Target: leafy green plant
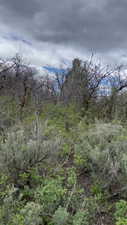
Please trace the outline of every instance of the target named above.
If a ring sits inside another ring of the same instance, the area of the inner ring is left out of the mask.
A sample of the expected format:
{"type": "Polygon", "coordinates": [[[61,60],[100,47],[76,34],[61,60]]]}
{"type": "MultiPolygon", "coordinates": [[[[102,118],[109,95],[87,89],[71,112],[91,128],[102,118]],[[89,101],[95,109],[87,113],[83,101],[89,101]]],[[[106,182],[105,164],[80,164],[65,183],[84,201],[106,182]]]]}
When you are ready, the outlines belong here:
{"type": "Polygon", "coordinates": [[[44,182],[43,186],[41,186],[37,189],[37,193],[36,194],[39,201],[42,205],[44,209],[45,210],[49,212],[54,212],[57,206],[58,207],[61,202],[64,203],[64,200],[67,189],[62,186],[61,180],[57,179],[49,178],[51,179],[45,179],[44,182]]]}
{"type": "Polygon", "coordinates": [[[43,219],[41,215],[42,213],[42,209],[40,205],[36,203],[32,202],[30,202],[28,203],[16,213],[13,215],[8,225],[18,225],[16,224],[25,225],[38,225],[42,224],[43,225],[43,219]]]}
{"type": "Polygon", "coordinates": [[[59,207],[55,212],[53,216],[53,221],[55,225],[66,225],[69,217],[69,213],[67,212],[66,208],[64,208],[60,206],[59,207]]]}
{"type": "Polygon", "coordinates": [[[89,215],[88,211],[84,209],[80,209],[80,211],[79,209],[73,217],[73,225],[89,225],[89,215]]]}
{"type": "Polygon", "coordinates": [[[116,212],[115,213],[116,225],[126,225],[127,223],[127,202],[123,200],[120,200],[120,201],[116,203],[116,212]]]}
{"type": "Polygon", "coordinates": [[[42,211],[43,213],[41,205],[38,204],[33,202],[28,202],[30,203],[27,203],[25,207],[22,209],[21,209],[20,213],[22,217],[23,215],[24,219],[24,225],[38,225],[43,224],[43,220],[41,215],[42,211]]]}

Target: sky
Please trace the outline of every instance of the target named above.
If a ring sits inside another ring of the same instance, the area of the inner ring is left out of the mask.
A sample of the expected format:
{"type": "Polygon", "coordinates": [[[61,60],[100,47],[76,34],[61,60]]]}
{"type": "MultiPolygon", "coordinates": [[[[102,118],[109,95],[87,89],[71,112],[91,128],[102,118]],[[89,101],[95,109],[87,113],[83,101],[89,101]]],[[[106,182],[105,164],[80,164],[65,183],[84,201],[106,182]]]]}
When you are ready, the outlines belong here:
{"type": "Polygon", "coordinates": [[[55,68],[60,67],[68,66],[72,59],[76,57],[84,60],[89,59],[92,53],[102,62],[108,64],[126,64],[127,62],[127,0],[20,0],[0,0],[0,57],[11,57],[18,52],[30,63],[39,67],[50,65],[55,68]]]}

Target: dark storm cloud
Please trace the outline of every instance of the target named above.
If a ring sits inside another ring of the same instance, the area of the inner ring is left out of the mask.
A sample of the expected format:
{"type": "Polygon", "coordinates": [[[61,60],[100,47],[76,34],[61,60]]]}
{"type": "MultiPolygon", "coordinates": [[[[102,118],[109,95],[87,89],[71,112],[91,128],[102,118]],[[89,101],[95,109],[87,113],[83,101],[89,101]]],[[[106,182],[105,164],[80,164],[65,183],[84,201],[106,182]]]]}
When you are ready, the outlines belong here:
{"type": "Polygon", "coordinates": [[[39,10],[38,1],[36,0],[28,0],[30,1],[24,0],[1,0],[0,2],[2,7],[3,5],[4,7],[4,9],[9,11],[11,14],[11,12],[15,15],[17,15],[17,20],[18,18],[18,17],[22,16],[23,17],[27,17],[31,16],[30,17],[39,10]]]}
{"type": "Polygon", "coordinates": [[[115,50],[120,49],[124,50],[127,46],[127,13],[126,15],[127,7],[127,0],[21,0],[0,0],[0,21],[11,29],[25,34],[29,34],[30,37],[34,39],[34,41],[53,43],[66,46],[70,46],[75,47],[81,49],[94,50],[98,52],[104,53],[115,50]]]}

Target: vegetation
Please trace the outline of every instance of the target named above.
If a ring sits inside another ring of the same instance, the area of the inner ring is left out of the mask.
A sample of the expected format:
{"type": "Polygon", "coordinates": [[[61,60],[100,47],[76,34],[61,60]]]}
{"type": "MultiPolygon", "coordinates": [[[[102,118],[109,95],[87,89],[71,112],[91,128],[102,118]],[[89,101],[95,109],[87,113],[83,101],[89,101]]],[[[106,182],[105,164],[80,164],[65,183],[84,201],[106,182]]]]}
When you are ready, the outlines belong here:
{"type": "Polygon", "coordinates": [[[51,79],[48,76],[40,80],[36,78],[36,73],[30,67],[25,65],[18,55],[12,61],[11,65],[6,62],[1,60],[0,71],[0,225],[95,225],[127,225],[127,131],[126,122],[127,116],[126,93],[127,80],[121,71],[122,67],[112,70],[108,67],[104,68],[100,65],[94,65],[92,59],[83,63],[80,59],[73,60],[72,68],[67,70],[65,74],[56,74],[55,78],[51,79]]]}

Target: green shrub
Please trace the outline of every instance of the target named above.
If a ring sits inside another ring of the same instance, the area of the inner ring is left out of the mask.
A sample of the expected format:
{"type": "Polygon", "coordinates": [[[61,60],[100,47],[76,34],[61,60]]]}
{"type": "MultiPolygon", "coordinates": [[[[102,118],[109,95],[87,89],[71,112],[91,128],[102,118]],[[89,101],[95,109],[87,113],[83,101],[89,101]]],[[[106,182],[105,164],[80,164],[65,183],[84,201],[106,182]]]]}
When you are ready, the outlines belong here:
{"type": "Polygon", "coordinates": [[[41,225],[39,224],[43,225],[43,219],[41,213],[42,215],[42,208],[39,204],[32,202],[27,203],[26,205],[13,215],[12,216],[12,217],[9,222],[8,225],[19,225],[17,224],[22,225],[41,225]]]}
{"type": "Polygon", "coordinates": [[[66,208],[64,208],[60,206],[59,207],[55,212],[53,216],[53,221],[55,225],[66,225],[69,217],[69,213],[67,212],[66,208]]]}
{"type": "Polygon", "coordinates": [[[127,219],[123,218],[120,218],[116,223],[116,225],[127,225],[127,219]]]}
{"type": "MultiPolygon", "coordinates": [[[[120,223],[120,221],[125,221],[127,222],[127,202],[124,200],[120,200],[120,201],[116,203],[116,208],[115,217],[117,221],[117,225],[118,224],[122,224],[122,222],[120,223]]],[[[124,224],[125,225],[127,224],[127,223],[124,224]]]]}
{"type": "Polygon", "coordinates": [[[23,181],[23,177],[24,175],[24,182],[29,177],[31,169],[41,164],[45,161],[47,160],[47,163],[51,163],[57,159],[57,155],[59,151],[61,144],[61,139],[56,137],[51,140],[45,140],[43,136],[44,135],[37,137],[38,138],[34,137],[31,139],[30,138],[25,131],[26,130],[18,130],[16,133],[12,132],[8,133],[8,137],[6,141],[6,143],[1,144],[0,149],[0,168],[3,173],[10,176],[11,180],[15,183],[19,181],[20,183],[20,177],[22,182],[23,181]]]}
{"type": "Polygon", "coordinates": [[[8,182],[8,177],[6,175],[2,174],[0,174],[0,206],[1,204],[3,201],[2,201],[6,195],[8,191],[8,187],[9,189],[8,185],[9,187],[8,182]]]}
{"type": "Polygon", "coordinates": [[[84,209],[81,209],[77,211],[73,218],[73,225],[89,225],[89,215],[88,211],[84,209]]]}
{"type": "Polygon", "coordinates": [[[49,179],[45,179],[44,182],[43,186],[42,186],[38,188],[36,193],[36,197],[40,203],[43,207],[46,212],[54,212],[54,210],[58,207],[60,203],[64,203],[64,201],[67,189],[63,187],[60,179],[55,179],[51,178],[49,179]]]}
{"type": "Polygon", "coordinates": [[[21,206],[20,202],[18,200],[16,195],[17,193],[14,187],[10,187],[10,190],[9,188],[7,193],[6,191],[6,196],[4,198],[2,202],[2,205],[0,207],[0,224],[2,224],[2,223],[7,225],[11,225],[12,217],[13,219],[14,214],[16,214],[18,210],[21,206]]]}
{"type": "Polygon", "coordinates": [[[24,208],[22,209],[21,209],[20,213],[23,218],[24,216],[24,225],[38,225],[42,224],[43,225],[43,220],[41,215],[43,211],[42,210],[41,204],[40,206],[39,204],[32,202],[28,202],[24,208]]]}
{"type": "Polygon", "coordinates": [[[75,153],[74,154],[74,164],[80,168],[85,168],[93,173],[94,179],[97,177],[102,179],[105,183],[105,181],[109,184],[113,182],[117,182],[117,179],[118,175],[121,182],[122,186],[124,186],[124,180],[126,176],[127,178],[127,155],[126,151],[127,147],[127,142],[120,139],[121,135],[122,137],[126,135],[126,130],[120,125],[109,124],[99,123],[101,124],[96,123],[96,124],[86,129],[83,125],[79,124],[79,139],[74,148],[75,153]]]}

